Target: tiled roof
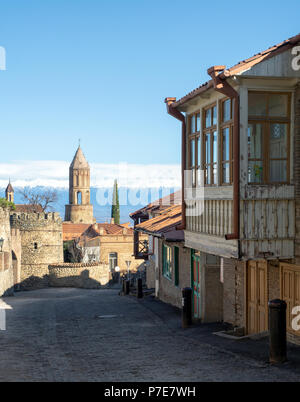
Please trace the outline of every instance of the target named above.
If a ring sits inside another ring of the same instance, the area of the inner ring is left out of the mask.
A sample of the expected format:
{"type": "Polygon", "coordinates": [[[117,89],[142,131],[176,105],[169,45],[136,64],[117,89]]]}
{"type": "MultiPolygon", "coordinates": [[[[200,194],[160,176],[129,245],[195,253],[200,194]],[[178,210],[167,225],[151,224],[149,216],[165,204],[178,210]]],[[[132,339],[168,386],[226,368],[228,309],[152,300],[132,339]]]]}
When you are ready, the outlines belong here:
{"type": "Polygon", "coordinates": [[[129,235],[133,236],[134,232],[132,228],[125,227],[121,225],[115,224],[104,223],[88,224],[75,224],[63,222],[63,240],[65,241],[72,240],[78,238],[82,236],[92,238],[99,236],[116,235],[129,235]]]}
{"type": "Polygon", "coordinates": [[[89,167],[89,165],[80,147],[80,145],[78,148],[71,164],[70,167],[76,169],[88,169],[89,167]]]}
{"type": "Polygon", "coordinates": [[[67,241],[75,239],[81,236],[91,225],[89,224],[79,224],[65,223],[64,221],[63,226],[63,241],[67,241]]]}
{"type": "MultiPolygon", "coordinates": [[[[300,40],[300,34],[295,36],[269,48],[249,58],[239,62],[239,63],[221,73],[221,78],[227,78],[233,75],[238,74],[246,70],[268,58],[273,57],[278,54],[291,48],[297,44],[300,40]]],[[[192,99],[198,95],[204,92],[213,87],[213,80],[208,81],[200,86],[180,99],[172,103],[172,107],[177,107],[192,99]]]]}
{"type": "Polygon", "coordinates": [[[10,181],[6,189],[6,192],[14,192],[14,190],[11,184],[11,183],[10,181]]]}
{"type": "Polygon", "coordinates": [[[116,224],[102,223],[97,223],[93,225],[92,224],[93,229],[99,234],[103,231],[103,235],[114,235],[123,234],[124,228],[125,230],[127,235],[133,235],[134,232],[132,228],[130,228],[120,225],[116,224]]]}
{"type": "Polygon", "coordinates": [[[181,190],[161,198],[134,212],[129,215],[133,218],[136,215],[144,215],[146,216],[150,214],[150,213],[162,211],[167,208],[173,205],[181,205],[182,201],[181,190]]]}
{"type": "Polygon", "coordinates": [[[42,213],[43,211],[41,205],[25,204],[16,204],[15,207],[15,212],[24,213],[42,213]]]}
{"type": "MultiPolygon", "coordinates": [[[[146,221],[136,226],[137,230],[152,234],[156,234],[166,238],[169,232],[174,232],[177,226],[181,223],[182,217],[182,209],[181,205],[175,205],[165,209],[160,215],[146,221]]],[[[179,232],[178,235],[179,238],[179,232]]]]}

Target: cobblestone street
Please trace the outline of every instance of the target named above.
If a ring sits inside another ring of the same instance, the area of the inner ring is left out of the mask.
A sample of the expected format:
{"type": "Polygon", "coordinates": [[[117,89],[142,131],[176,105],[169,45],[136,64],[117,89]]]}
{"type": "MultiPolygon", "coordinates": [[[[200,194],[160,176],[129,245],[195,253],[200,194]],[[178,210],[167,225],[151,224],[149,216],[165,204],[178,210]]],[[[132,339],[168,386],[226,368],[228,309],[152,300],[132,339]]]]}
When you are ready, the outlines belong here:
{"type": "Polygon", "coordinates": [[[300,377],[286,369],[269,366],[208,344],[195,336],[189,336],[187,331],[181,330],[178,315],[168,315],[168,306],[149,298],[139,301],[132,297],[120,297],[117,290],[44,289],[36,291],[19,293],[14,297],[2,299],[13,308],[7,311],[7,331],[0,331],[0,381],[168,381],[296,381],[300,377]],[[155,303],[155,310],[148,307],[155,303]]]}

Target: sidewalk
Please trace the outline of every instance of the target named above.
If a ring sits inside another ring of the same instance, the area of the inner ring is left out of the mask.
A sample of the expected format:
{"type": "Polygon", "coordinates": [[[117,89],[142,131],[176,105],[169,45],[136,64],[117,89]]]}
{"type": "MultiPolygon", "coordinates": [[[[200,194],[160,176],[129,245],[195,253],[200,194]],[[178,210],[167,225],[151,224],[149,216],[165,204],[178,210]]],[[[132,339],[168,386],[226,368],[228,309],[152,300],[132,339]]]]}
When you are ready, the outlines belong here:
{"type": "MultiPolygon", "coordinates": [[[[269,349],[269,337],[257,339],[236,339],[238,340],[223,338],[212,333],[226,330],[226,326],[222,323],[202,324],[193,324],[189,329],[182,329],[181,324],[181,311],[177,308],[160,301],[153,296],[148,296],[138,302],[148,309],[159,317],[166,326],[182,336],[202,344],[206,344],[217,349],[219,351],[228,353],[228,354],[253,360],[261,367],[269,365],[268,357],[269,349]]],[[[278,366],[283,370],[290,370],[295,374],[299,374],[300,380],[300,346],[288,343],[287,352],[288,362],[278,366]]]]}

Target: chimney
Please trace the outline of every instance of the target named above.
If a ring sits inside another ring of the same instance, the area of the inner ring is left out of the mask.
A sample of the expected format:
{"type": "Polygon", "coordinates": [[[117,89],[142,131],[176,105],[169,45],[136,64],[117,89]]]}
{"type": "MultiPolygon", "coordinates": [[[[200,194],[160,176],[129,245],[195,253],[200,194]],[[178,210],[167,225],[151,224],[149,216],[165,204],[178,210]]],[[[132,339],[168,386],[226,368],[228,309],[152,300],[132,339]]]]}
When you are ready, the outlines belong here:
{"type": "Polygon", "coordinates": [[[99,232],[102,237],[104,234],[104,228],[102,227],[100,227],[99,232]]]}
{"type": "Polygon", "coordinates": [[[127,233],[127,228],[123,228],[122,233],[123,231],[123,235],[126,235],[127,233]]]}
{"type": "Polygon", "coordinates": [[[115,223],[114,220],[114,218],[111,218],[111,222],[109,223],[114,224],[115,223]]]}

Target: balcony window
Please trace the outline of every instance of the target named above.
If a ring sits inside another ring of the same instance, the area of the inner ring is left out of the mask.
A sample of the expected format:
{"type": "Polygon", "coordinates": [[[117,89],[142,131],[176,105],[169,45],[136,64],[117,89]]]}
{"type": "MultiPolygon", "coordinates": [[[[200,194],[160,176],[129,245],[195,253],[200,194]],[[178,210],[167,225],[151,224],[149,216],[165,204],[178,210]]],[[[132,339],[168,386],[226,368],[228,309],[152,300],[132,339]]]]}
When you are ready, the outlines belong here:
{"type": "Polygon", "coordinates": [[[249,93],[249,114],[248,137],[248,182],[255,184],[288,183],[289,179],[289,161],[290,157],[289,152],[290,112],[290,95],[284,93],[280,94],[274,93],[249,93]]]}

